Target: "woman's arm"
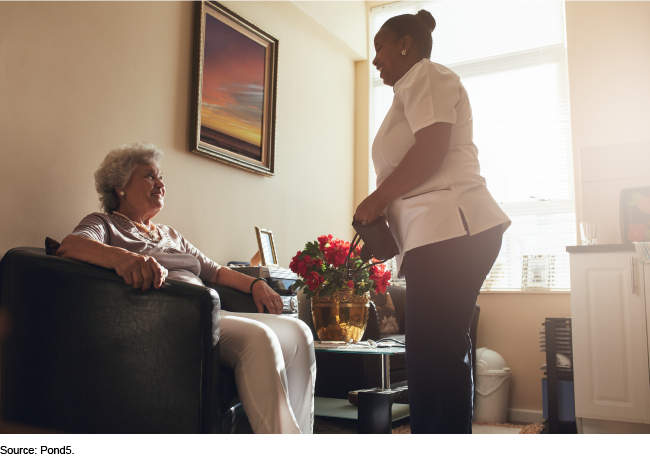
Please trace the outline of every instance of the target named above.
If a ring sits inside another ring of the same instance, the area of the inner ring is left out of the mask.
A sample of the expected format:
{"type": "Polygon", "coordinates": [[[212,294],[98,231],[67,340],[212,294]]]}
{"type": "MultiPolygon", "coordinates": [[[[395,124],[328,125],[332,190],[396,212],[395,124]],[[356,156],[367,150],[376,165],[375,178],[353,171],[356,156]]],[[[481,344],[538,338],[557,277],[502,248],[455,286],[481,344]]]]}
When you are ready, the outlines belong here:
{"type": "Polygon", "coordinates": [[[259,313],[263,313],[265,305],[270,314],[281,314],[283,309],[281,297],[263,281],[255,282],[252,293],[250,287],[255,278],[246,275],[221,266],[215,273],[210,282],[223,286],[230,287],[244,292],[253,294],[253,298],[259,313]]]}
{"type": "Polygon", "coordinates": [[[181,236],[182,240],[182,247],[185,252],[197,258],[202,266],[202,273],[205,277],[200,277],[205,281],[215,284],[236,289],[246,293],[251,293],[259,313],[263,313],[265,306],[271,314],[281,314],[283,309],[282,299],[274,290],[270,288],[266,282],[260,281],[256,282],[251,292],[251,285],[255,278],[243,274],[220,266],[206,256],[186,239],[181,236]]]}
{"type": "Polygon", "coordinates": [[[439,122],[423,128],[415,133],[415,141],[395,170],[384,180],[380,186],[357,207],[354,218],[360,222],[370,222],[376,219],[390,202],[421,184],[436,173],[445,159],[450,144],[452,123],[439,122]]]}
{"type": "Polygon", "coordinates": [[[68,235],[62,242],[57,252],[57,256],[86,262],[107,268],[113,269],[124,279],[127,284],[145,291],[149,289],[152,284],[157,289],[162,286],[167,272],[153,257],[139,255],[121,248],[109,246],[99,242],[77,235],[68,235]]]}

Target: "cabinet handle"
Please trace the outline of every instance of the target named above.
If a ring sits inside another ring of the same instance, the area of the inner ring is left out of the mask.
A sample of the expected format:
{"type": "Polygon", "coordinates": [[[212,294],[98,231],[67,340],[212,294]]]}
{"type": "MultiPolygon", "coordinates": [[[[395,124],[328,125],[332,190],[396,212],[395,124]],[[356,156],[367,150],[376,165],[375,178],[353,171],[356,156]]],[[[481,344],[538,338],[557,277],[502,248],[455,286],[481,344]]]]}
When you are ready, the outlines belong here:
{"type": "Polygon", "coordinates": [[[632,290],[632,294],[635,295],[636,293],[635,265],[634,261],[634,257],[631,257],[630,262],[631,260],[631,264],[632,290]]]}

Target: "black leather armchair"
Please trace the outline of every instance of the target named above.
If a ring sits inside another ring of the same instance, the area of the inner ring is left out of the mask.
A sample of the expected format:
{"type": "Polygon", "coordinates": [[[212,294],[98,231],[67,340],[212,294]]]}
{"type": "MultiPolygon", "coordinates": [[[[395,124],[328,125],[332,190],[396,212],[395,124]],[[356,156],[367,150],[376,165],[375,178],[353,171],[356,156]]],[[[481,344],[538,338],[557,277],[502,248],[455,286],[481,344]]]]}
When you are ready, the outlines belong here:
{"type": "Polygon", "coordinates": [[[3,421],[36,426],[64,432],[89,433],[250,433],[250,427],[237,397],[232,370],[220,366],[218,336],[220,320],[220,308],[242,312],[257,312],[251,296],[231,289],[213,286],[207,288],[168,279],[163,289],[144,292],[131,288],[114,271],[72,260],[46,255],[44,250],[32,248],[17,248],[9,250],[0,263],[0,304],[9,320],[7,335],[2,345],[1,417],[3,421]]]}

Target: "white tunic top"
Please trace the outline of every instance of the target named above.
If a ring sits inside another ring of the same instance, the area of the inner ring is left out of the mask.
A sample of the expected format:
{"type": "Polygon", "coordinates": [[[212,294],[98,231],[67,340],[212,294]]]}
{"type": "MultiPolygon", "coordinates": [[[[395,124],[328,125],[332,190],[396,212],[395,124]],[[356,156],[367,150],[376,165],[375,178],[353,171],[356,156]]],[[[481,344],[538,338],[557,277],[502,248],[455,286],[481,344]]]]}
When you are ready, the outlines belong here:
{"type": "Polygon", "coordinates": [[[480,174],[477,148],[473,142],[472,112],[466,91],[457,75],[449,69],[424,58],[410,69],[394,86],[394,100],[373,142],[372,155],[378,186],[393,172],[409,149],[415,142],[414,133],[437,122],[452,123],[450,147],[445,159],[438,171],[423,183],[389,203],[385,211],[390,229],[400,249],[400,254],[396,259],[399,270],[405,253],[411,249],[468,234],[463,225],[459,209],[463,211],[471,236],[501,224],[504,231],[510,224],[510,220],[495,201],[487,189],[485,180],[480,174]]]}

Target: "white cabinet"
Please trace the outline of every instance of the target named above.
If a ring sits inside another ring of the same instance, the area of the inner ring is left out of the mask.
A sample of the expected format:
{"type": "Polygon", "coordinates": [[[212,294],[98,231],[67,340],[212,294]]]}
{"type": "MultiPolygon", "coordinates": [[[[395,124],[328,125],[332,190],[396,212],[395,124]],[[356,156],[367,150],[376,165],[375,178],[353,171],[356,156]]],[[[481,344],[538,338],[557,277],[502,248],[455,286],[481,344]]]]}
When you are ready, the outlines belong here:
{"type": "MultiPolygon", "coordinates": [[[[650,268],[645,275],[634,251],[604,252],[575,252],[571,250],[571,310],[573,335],[574,381],[576,416],[579,425],[597,427],[593,432],[620,431],[638,431],[642,426],[634,426],[626,430],[625,423],[646,423],[650,433],[650,373],[648,365],[648,319],[646,293],[650,296],[650,268]],[[608,422],[593,422],[599,420],[608,422]]],[[[594,251],[598,246],[587,248],[594,251]]]]}

